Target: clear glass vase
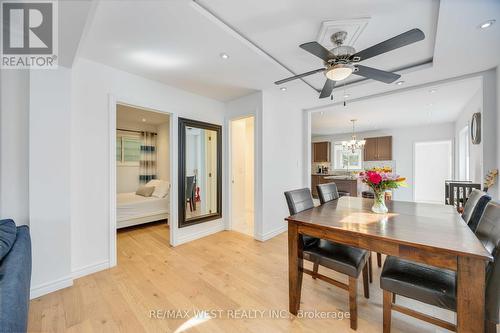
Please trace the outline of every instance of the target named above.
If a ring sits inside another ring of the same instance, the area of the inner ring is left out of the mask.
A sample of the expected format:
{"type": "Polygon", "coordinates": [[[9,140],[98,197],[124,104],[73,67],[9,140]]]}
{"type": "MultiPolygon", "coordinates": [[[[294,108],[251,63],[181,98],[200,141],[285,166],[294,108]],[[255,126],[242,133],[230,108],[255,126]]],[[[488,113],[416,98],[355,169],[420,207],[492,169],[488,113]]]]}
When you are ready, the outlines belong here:
{"type": "Polygon", "coordinates": [[[379,214],[383,214],[388,212],[388,209],[385,204],[385,191],[375,191],[374,196],[374,203],[372,207],[372,211],[379,214]]]}

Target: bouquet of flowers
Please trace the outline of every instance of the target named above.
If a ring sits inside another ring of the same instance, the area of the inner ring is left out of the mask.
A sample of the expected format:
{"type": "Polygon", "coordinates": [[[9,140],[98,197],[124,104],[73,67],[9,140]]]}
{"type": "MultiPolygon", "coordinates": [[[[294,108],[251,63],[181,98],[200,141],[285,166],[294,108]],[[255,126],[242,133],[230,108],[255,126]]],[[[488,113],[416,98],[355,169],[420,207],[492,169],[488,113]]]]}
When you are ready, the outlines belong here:
{"type": "Polygon", "coordinates": [[[406,178],[400,176],[392,172],[391,168],[375,168],[377,169],[372,169],[365,172],[361,172],[359,175],[360,180],[367,185],[373,190],[375,199],[373,204],[372,211],[379,213],[386,213],[388,210],[385,204],[385,191],[390,189],[394,189],[398,188],[402,186],[406,187],[406,178]]]}

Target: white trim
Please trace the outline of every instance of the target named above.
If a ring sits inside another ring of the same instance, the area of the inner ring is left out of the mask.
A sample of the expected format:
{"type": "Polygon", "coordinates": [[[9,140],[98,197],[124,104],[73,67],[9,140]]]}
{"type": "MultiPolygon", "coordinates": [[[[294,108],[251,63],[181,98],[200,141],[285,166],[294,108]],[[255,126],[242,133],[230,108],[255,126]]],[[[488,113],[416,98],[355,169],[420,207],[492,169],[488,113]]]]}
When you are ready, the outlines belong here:
{"type": "Polygon", "coordinates": [[[224,223],[220,223],[210,228],[203,230],[200,231],[196,233],[193,233],[178,237],[177,241],[174,246],[176,246],[195,240],[211,235],[218,232],[223,231],[225,230],[225,226],[224,223]]]}
{"type": "Polygon", "coordinates": [[[116,109],[117,101],[114,95],[110,94],[109,97],[109,125],[108,129],[109,145],[109,150],[108,155],[112,157],[109,160],[109,181],[108,194],[109,202],[108,200],[109,214],[109,248],[108,253],[109,267],[113,267],[117,265],[116,242],[116,176],[116,109]]]}
{"type": "Polygon", "coordinates": [[[288,230],[288,226],[289,225],[285,224],[284,225],[274,230],[273,230],[261,235],[257,235],[256,239],[263,242],[268,240],[288,230]]]}
{"type": "MultiPolygon", "coordinates": [[[[176,186],[177,180],[174,176],[174,169],[178,168],[173,158],[175,146],[173,140],[174,135],[173,131],[177,122],[177,118],[173,113],[167,112],[153,106],[148,105],[146,101],[138,101],[120,96],[116,97],[114,94],[109,94],[109,103],[108,112],[109,116],[108,127],[108,143],[109,149],[108,153],[109,163],[109,171],[108,204],[109,210],[108,214],[109,218],[109,268],[116,266],[117,262],[116,245],[116,234],[117,230],[116,211],[116,118],[116,105],[120,104],[142,109],[148,111],[164,114],[169,116],[169,153],[170,173],[171,193],[176,191],[176,186]]],[[[172,245],[176,244],[175,235],[176,228],[173,225],[177,219],[175,196],[170,195],[170,216],[169,220],[170,244],[172,245]]]]}
{"type": "Polygon", "coordinates": [[[82,267],[72,271],[72,278],[75,279],[98,272],[104,270],[111,268],[110,266],[110,262],[107,260],[100,262],[82,267]]]}
{"type": "Polygon", "coordinates": [[[62,289],[69,287],[73,285],[73,280],[72,276],[67,276],[50,282],[44,283],[35,287],[32,287],[30,291],[30,299],[32,299],[51,293],[56,291],[62,289]]]}

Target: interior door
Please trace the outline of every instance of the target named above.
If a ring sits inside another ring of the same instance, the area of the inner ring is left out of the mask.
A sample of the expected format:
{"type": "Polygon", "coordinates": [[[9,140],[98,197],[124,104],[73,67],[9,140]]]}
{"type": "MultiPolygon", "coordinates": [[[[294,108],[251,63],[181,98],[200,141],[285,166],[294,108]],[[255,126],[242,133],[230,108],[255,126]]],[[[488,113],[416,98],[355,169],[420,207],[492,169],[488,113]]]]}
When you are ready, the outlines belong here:
{"type": "Polygon", "coordinates": [[[419,202],[438,203],[443,204],[445,199],[445,191],[444,187],[445,181],[451,179],[452,175],[452,145],[451,141],[435,141],[431,142],[416,142],[414,148],[414,179],[413,183],[414,191],[414,201],[419,202]]]}

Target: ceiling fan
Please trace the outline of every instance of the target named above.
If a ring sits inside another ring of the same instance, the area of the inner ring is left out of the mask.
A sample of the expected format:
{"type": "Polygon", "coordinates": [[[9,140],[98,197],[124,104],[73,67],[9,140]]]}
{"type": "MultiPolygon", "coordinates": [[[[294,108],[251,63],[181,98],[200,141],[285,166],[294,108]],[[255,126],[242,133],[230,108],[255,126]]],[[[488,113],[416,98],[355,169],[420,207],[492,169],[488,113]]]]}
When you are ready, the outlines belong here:
{"type": "Polygon", "coordinates": [[[426,35],[419,29],[415,28],[380,43],[358,52],[351,46],[343,45],[348,33],[344,31],[335,32],[331,37],[331,42],[337,46],[330,50],[327,49],[317,42],[310,42],[299,45],[301,48],[318,57],[324,61],[324,67],[274,82],[278,85],[297,79],[321,72],[323,72],[327,79],[321,91],[319,98],[324,98],[331,95],[337,81],[341,81],[353,74],[383,82],[389,84],[399,79],[401,75],[357,64],[359,62],[402,47],[424,39],[426,35]]]}

